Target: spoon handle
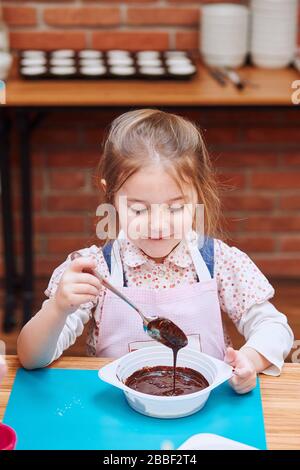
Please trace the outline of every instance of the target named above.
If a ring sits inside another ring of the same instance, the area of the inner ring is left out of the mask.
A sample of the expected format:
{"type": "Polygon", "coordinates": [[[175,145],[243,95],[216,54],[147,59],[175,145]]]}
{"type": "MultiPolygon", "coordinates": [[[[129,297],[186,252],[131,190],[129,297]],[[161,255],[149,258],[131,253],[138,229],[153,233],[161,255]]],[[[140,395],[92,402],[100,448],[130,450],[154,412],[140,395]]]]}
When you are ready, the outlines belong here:
{"type": "Polygon", "coordinates": [[[141,317],[146,327],[149,322],[149,321],[136,305],[128,298],[115,287],[108,281],[95,270],[93,270],[93,274],[99,279],[103,286],[110,290],[112,292],[124,301],[135,310],[137,311],[137,312],[141,317]]]}
{"type": "MultiPolygon", "coordinates": [[[[100,274],[97,270],[93,269],[91,273],[97,277],[99,279],[103,286],[110,290],[112,292],[127,303],[130,306],[139,314],[143,321],[144,327],[147,327],[149,322],[152,320],[148,318],[147,318],[135,304],[123,294],[100,274]]],[[[79,257],[83,256],[78,252],[76,251],[71,254],[71,259],[73,260],[78,257],[79,257]]]]}

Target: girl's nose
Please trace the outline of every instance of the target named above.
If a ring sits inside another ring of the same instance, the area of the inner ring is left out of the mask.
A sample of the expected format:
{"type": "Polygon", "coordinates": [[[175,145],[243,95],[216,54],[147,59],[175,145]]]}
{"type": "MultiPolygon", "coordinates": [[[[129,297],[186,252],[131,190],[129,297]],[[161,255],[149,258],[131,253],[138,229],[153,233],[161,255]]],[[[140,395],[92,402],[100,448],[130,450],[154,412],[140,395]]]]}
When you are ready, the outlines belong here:
{"type": "Polygon", "coordinates": [[[162,205],[158,207],[154,207],[154,210],[151,210],[151,214],[149,224],[150,234],[151,238],[158,238],[167,237],[171,232],[171,220],[169,212],[166,207],[162,205]]]}

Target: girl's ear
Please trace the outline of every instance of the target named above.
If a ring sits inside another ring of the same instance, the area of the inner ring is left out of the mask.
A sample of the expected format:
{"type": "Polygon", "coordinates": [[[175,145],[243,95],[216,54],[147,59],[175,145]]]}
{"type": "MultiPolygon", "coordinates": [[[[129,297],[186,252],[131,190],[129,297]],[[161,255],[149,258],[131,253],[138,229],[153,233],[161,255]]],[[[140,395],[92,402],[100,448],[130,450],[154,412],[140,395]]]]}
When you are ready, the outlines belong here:
{"type": "Polygon", "coordinates": [[[101,181],[100,181],[103,191],[106,192],[107,186],[106,180],[105,179],[101,179],[101,181]]]}

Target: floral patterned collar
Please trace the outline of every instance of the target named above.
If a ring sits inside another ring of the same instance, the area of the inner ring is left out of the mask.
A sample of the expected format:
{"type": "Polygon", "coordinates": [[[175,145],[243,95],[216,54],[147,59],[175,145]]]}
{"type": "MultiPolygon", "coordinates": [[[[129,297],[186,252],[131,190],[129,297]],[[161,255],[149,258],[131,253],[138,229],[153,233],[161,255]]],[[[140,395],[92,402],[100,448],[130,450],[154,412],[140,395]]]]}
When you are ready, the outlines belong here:
{"type": "MultiPolygon", "coordinates": [[[[146,263],[154,263],[156,262],[146,255],[141,249],[134,245],[131,241],[126,238],[119,239],[120,252],[122,260],[130,267],[136,267],[146,263]]],[[[185,241],[183,239],[169,254],[164,260],[163,264],[169,263],[177,266],[183,268],[185,268],[192,264],[192,259],[185,241]]]]}

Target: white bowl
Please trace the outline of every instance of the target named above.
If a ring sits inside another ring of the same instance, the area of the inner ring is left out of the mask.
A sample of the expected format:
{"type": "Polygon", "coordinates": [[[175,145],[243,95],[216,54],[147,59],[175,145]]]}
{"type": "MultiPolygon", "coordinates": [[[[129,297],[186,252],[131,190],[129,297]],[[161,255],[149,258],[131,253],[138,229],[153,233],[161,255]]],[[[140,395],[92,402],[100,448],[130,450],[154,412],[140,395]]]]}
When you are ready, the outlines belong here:
{"type": "Polygon", "coordinates": [[[70,75],[74,75],[76,72],[76,68],[72,66],[54,66],[50,68],[50,72],[55,75],[63,76],[70,75]]]}
{"type": "Polygon", "coordinates": [[[159,67],[162,65],[162,61],[159,59],[152,59],[148,58],[150,59],[138,59],[137,62],[139,66],[144,67],[159,67]]]}
{"type": "Polygon", "coordinates": [[[271,46],[264,45],[264,47],[260,47],[259,44],[254,44],[251,50],[252,54],[258,54],[267,55],[271,57],[274,56],[294,56],[296,52],[297,48],[297,47],[293,45],[288,47],[289,46],[281,46],[279,45],[275,48],[271,46]]]}
{"type": "Polygon", "coordinates": [[[169,72],[174,75],[183,75],[181,76],[193,74],[197,70],[195,66],[192,64],[186,64],[182,65],[172,65],[168,67],[169,72]]]}
{"type": "Polygon", "coordinates": [[[134,75],[136,72],[135,67],[131,66],[119,65],[121,66],[111,66],[110,69],[110,73],[114,75],[127,76],[134,75]]]}
{"type": "Polygon", "coordinates": [[[63,58],[51,58],[50,61],[50,65],[53,66],[74,66],[74,59],[72,58],[65,58],[61,57],[63,58]]]}
{"type": "Polygon", "coordinates": [[[31,57],[27,58],[27,57],[21,59],[21,65],[24,66],[44,65],[45,65],[47,61],[46,58],[47,57],[31,57]]]}
{"type": "Polygon", "coordinates": [[[295,9],[297,6],[297,0],[283,0],[285,1],[280,0],[276,1],[277,0],[252,0],[251,2],[251,6],[255,6],[255,7],[270,11],[284,11],[293,8],[295,9]]]}
{"type": "Polygon", "coordinates": [[[221,55],[215,54],[210,54],[203,52],[202,55],[203,59],[205,63],[206,64],[210,66],[222,67],[226,67],[237,68],[242,66],[245,62],[246,58],[246,54],[237,54],[233,55],[225,54],[221,55]]]}
{"type": "Polygon", "coordinates": [[[80,68],[80,72],[84,75],[94,76],[103,75],[105,74],[107,70],[105,66],[101,65],[94,65],[92,66],[84,66],[80,68]]]}
{"type": "Polygon", "coordinates": [[[174,50],[172,51],[164,51],[164,56],[168,58],[188,58],[187,52],[186,51],[174,50]]]}
{"type": "Polygon", "coordinates": [[[153,51],[150,50],[146,51],[138,51],[136,55],[137,55],[138,58],[145,58],[150,59],[158,58],[160,54],[159,51],[151,50],[153,51]]]}
{"type": "Polygon", "coordinates": [[[218,3],[220,4],[208,5],[202,5],[202,15],[213,18],[227,18],[232,19],[233,17],[235,22],[238,18],[243,18],[248,16],[249,11],[248,7],[241,5],[237,5],[230,3],[218,3]]]}
{"type": "Polygon", "coordinates": [[[103,60],[99,59],[81,59],[79,62],[79,66],[82,67],[104,67],[104,63],[103,60]]]}
{"type": "Polygon", "coordinates": [[[226,438],[222,436],[214,434],[206,433],[200,433],[194,435],[187,439],[184,443],[180,445],[177,450],[258,450],[258,449],[240,442],[226,438]]]}
{"type": "Polygon", "coordinates": [[[134,410],[144,415],[161,418],[177,418],[190,415],[200,410],[205,404],[212,390],[228,380],[233,374],[231,366],[219,360],[191,348],[185,348],[179,351],[178,357],[177,366],[182,367],[189,367],[201,373],[206,378],[209,383],[208,387],[200,391],[186,395],[174,396],[156,396],[139,392],[132,389],[124,384],[125,380],[136,371],[147,366],[169,366],[173,365],[173,355],[171,349],[161,345],[157,346],[144,348],[131,352],[112,362],[100,369],[98,374],[100,379],[123,390],[128,403],[134,410]]]}
{"type": "Polygon", "coordinates": [[[26,75],[27,76],[37,76],[45,74],[47,70],[45,66],[41,65],[37,65],[33,66],[29,66],[23,67],[21,69],[22,74],[26,75]]]}
{"type": "Polygon", "coordinates": [[[41,57],[45,57],[46,56],[46,52],[41,50],[25,50],[23,51],[22,52],[22,57],[31,58],[41,57]]]}
{"type": "Polygon", "coordinates": [[[261,68],[274,69],[279,69],[284,68],[290,65],[293,59],[293,56],[286,56],[280,57],[264,55],[252,53],[251,58],[254,65],[261,68]]]}
{"type": "Polygon", "coordinates": [[[86,49],[84,50],[80,50],[78,54],[79,58],[84,59],[96,59],[101,58],[103,54],[102,53],[101,51],[86,49]]]}
{"type": "Polygon", "coordinates": [[[145,75],[163,75],[164,73],[165,72],[163,67],[142,66],[140,69],[140,72],[145,75]]]}
{"type": "Polygon", "coordinates": [[[200,32],[200,49],[208,65],[225,65],[235,67],[242,65],[246,58],[247,53],[249,50],[249,10],[246,6],[231,4],[217,4],[213,5],[204,5],[202,8],[202,16],[200,32]],[[213,55],[223,56],[221,61],[212,60],[213,55]],[[232,61],[228,59],[229,56],[239,57],[232,61]]]}
{"type": "Polygon", "coordinates": [[[172,58],[167,58],[166,60],[166,64],[170,66],[173,65],[191,65],[191,61],[189,58],[181,57],[176,57],[172,58]]]}
{"type": "Polygon", "coordinates": [[[130,57],[121,57],[123,56],[118,57],[114,56],[116,57],[109,57],[107,60],[108,64],[112,66],[130,66],[134,64],[134,62],[132,58],[130,57]]]}
{"type": "Polygon", "coordinates": [[[59,49],[51,52],[52,56],[52,57],[59,58],[70,58],[75,56],[75,51],[71,49],[59,49]]]}

